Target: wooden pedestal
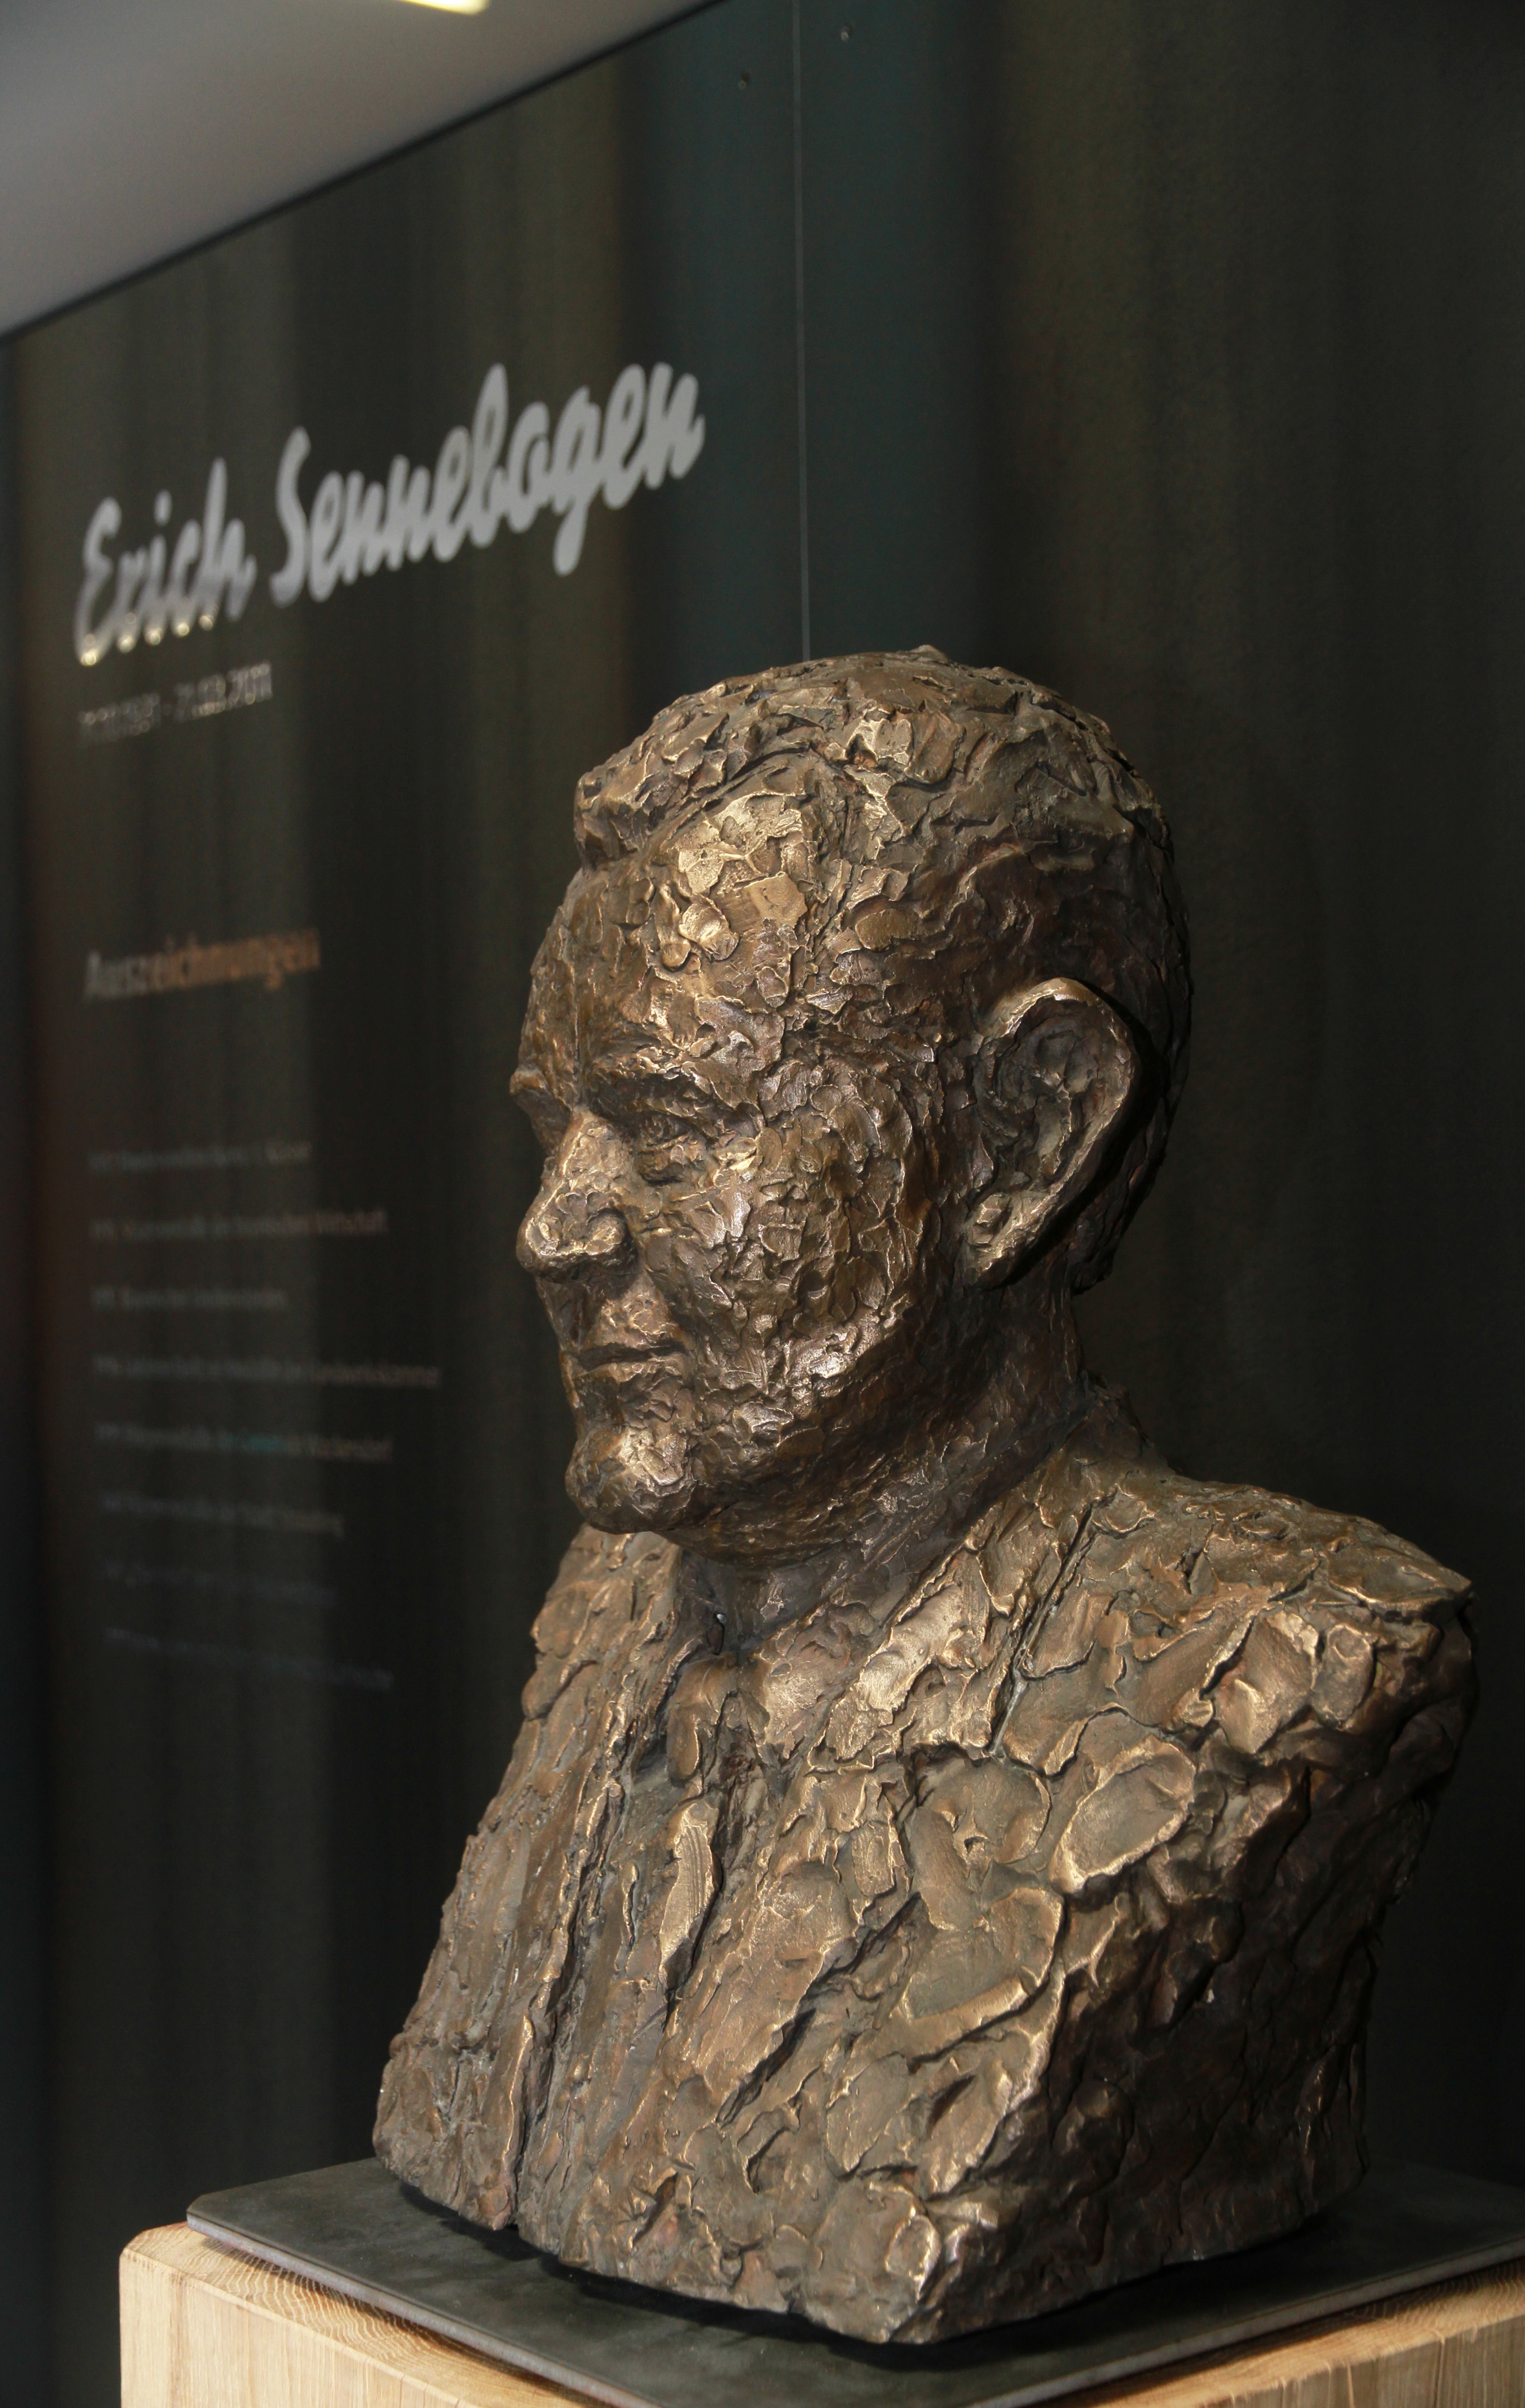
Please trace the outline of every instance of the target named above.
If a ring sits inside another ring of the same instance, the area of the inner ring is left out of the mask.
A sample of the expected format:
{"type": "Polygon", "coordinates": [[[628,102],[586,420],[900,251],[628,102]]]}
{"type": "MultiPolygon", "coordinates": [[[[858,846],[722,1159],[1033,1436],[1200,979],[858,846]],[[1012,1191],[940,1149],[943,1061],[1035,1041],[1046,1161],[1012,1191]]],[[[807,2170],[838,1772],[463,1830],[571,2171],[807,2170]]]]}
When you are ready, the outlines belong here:
{"type": "MultiPolygon", "coordinates": [[[[122,2408],[557,2408],[578,2397],[233,2253],[179,2225],[147,2232],[128,2246],[122,2259],[122,2408]]],[[[1070,2408],[1519,2408],[1525,2401],[1525,2261],[1303,2329],[1281,2344],[1259,2344],[1190,2363],[1179,2372],[1073,2394],[1070,2408]]]]}

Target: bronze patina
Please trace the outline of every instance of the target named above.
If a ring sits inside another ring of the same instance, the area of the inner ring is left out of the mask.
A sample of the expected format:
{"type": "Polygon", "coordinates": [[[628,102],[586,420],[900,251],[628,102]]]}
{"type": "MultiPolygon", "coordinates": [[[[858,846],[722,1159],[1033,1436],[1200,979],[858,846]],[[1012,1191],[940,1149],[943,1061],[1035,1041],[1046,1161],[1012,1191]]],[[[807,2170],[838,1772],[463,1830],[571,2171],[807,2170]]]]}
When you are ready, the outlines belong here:
{"type": "Polygon", "coordinates": [[[1072,1297],[1101,1277],[1158,1168],[1184,1075],[1189,997],[1185,920],[1160,810],[1101,724],[1011,673],[961,668],[929,650],[853,657],[735,680],[676,705],[578,789],[579,870],[538,959],[515,1087],[545,1147],[545,1178],[518,1240],[554,1326],[577,1427],[568,1487],[585,1519],[537,1624],[538,1660],[511,1766],[468,1852],[422,1991],[387,2069],[375,2140],[383,2163],[435,2201],[603,2273],[751,2308],[792,2311],[868,2341],[927,2342],[1049,2308],[1160,2266],[1285,2234],[1360,2177],[1362,2044],[1383,1913],[1410,1873],[1473,1704],[1465,1582],[1363,1520],[1175,1472],[1080,1359],[1072,1297]]]}

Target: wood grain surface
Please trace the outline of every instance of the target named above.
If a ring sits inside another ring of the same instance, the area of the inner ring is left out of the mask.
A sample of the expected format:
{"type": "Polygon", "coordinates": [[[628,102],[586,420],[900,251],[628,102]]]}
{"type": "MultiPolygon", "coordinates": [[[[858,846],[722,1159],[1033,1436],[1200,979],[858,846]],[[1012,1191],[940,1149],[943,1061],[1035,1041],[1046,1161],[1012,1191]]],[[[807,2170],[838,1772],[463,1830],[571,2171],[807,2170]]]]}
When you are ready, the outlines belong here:
{"type": "MultiPolygon", "coordinates": [[[[122,2408],[552,2408],[579,2395],[492,2361],[207,2241],[181,2224],[144,2233],[129,2245],[122,2259],[122,2408]]],[[[1525,2399],[1525,2262],[1304,2329],[1290,2340],[1217,2355],[1171,2374],[1094,2388],[1075,2398],[1072,2408],[1517,2408],[1525,2399]]]]}

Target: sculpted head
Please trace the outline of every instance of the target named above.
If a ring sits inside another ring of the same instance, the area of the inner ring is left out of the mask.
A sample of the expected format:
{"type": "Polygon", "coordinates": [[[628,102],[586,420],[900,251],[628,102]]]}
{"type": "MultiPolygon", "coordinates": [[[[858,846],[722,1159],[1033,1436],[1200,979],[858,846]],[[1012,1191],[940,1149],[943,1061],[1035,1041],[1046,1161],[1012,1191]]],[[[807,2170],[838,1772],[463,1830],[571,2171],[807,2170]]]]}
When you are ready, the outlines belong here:
{"type": "Polygon", "coordinates": [[[1006,671],[963,669],[928,650],[854,657],[734,681],[671,706],[636,743],[580,781],[575,826],[582,865],[537,958],[515,1086],[546,1154],[544,1179],[518,1240],[554,1323],[578,1431],[568,1487],[585,1518],[606,1529],[657,1528],[712,1554],[776,1554],[829,1519],[831,1498],[881,1482],[930,1449],[1036,1313],[1068,1318],[1070,1295],[1100,1279],[1158,1167],[1184,1075],[1188,996],[1184,920],[1159,810],[1100,724],[1006,671]]]}

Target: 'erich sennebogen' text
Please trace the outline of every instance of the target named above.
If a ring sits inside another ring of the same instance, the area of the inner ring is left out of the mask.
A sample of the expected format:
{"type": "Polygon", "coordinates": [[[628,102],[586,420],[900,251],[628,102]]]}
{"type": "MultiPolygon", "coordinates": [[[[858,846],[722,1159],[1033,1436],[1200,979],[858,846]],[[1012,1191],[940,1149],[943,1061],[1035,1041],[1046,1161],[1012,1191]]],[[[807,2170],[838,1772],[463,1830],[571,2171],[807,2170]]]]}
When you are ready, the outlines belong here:
{"type": "MultiPolygon", "coordinates": [[[[427,556],[449,562],[468,541],[485,549],[503,525],[523,534],[547,508],[560,519],[552,557],[558,574],[569,574],[581,556],[590,507],[599,498],[619,510],[642,482],[652,489],[687,474],[706,436],[695,379],[662,365],[624,368],[601,409],[582,386],[567,401],[554,428],[545,404],[530,402],[510,427],[508,381],[501,365],[488,369],[471,423],[448,432],[432,470],[396,455],[384,485],[358,471],[327,471],[305,504],[301,480],[312,448],[305,428],[293,429],[280,461],[274,500],[288,548],[285,562],[267,580],[273,601],[286,607],[304,592],[322,602],[338,586],[427,556]]],[[[220,458],[211,465],[202,517],[187,521],[170,544],[171,494],[161,491],[153,506],[156,532],[147,544],[113,553],[108,548],[122,529],[122,509],[113,497],[103,499],[88,524],[74,625],[76,656],[89,667],[117,651],[214,627],[221,614],[240,618],[258,575],[240,519],[227,517],[227,465],[220,458]]]]}

